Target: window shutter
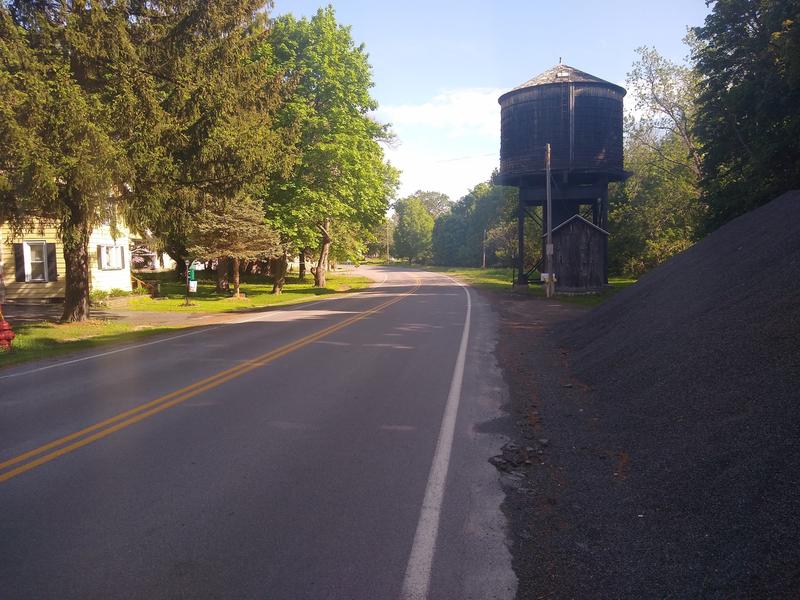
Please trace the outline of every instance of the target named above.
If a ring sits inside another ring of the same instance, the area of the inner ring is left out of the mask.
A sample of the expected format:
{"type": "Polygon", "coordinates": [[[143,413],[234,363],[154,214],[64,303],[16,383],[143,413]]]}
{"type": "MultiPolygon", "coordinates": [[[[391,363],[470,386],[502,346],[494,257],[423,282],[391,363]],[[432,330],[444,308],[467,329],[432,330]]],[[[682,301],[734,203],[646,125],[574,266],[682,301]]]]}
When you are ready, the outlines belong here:
{"type": "Polygon", "coordinates": [[[15,266],[15,282],[25,282],[25,273],[24,252],[22,243],[14,243],[13,246],[15,266]]]}
{"type": "Polygon", "coordinates": [[[122,246],[119,247],[120,257],[120,267],[125,270],[125,248],[122,246]]]}
{"type": "Polygon", "coordinates": [[[103,270],[103,266],[102,245],[97,245],[97,259],[98,269],[103,270]]]}
{"type": "Polygon", "coordinates": [[[47,281],[57,281],[58,277],[57,266],[56,247],[55,243],[46,243],[47,255],[47,264],[48,268],[47,281]]]}

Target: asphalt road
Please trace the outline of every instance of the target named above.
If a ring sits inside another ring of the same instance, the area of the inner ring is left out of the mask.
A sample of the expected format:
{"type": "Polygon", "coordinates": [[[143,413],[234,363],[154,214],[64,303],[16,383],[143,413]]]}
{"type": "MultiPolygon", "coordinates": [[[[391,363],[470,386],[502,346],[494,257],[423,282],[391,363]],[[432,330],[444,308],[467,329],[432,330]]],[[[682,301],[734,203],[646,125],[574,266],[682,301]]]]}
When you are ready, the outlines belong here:
{"type": "Polygon", "coordinates": [[[507,394],[492,355],[495,328],[493,312],[479,296],[439,275],[394,269],[370,269],[380,285],[355,295],[244,316],[236,323],[195,329],[137,344],[0,370],[0,599],[371,599],[469,599],[512,598],[516,589],[500,507],[503,498],[494,468],[487,462],[504,441],[483,424],[497,418],[507,394]]]}

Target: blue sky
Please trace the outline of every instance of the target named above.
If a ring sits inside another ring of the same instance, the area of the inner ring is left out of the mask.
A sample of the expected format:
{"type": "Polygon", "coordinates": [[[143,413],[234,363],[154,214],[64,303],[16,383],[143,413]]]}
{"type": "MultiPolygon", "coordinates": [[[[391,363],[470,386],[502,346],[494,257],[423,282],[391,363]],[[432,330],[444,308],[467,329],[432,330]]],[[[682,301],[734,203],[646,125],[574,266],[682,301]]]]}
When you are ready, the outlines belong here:
{"type": "MultiPolygon", "coordinates": [[[[373,95],[381,105],[376,117],[392,124],[398,139],[393,148],[386,149],[388,158],[403,171],[399,196],[421,189],[445,192],[455,201],[476,184],[487,179],[499,159],[499,95],[556,64],[561,56],[564,63],[623,86],[638,46],[653,45],[665,56],[679,62],[688,52],[682,42],[687,26],[701,25],[709,10],[702,0],[642,1],[622,0],[601,2],[501,0],[497,2],[441,1],[370,2],[362,0],[343,0],[333,3],[339,23],[350,25],[355,42],[365,44],[373,67],[375,85],[373,95]]],[[[310,16],[327,2],[309,0],[276,0],[274,14],[290,12],[298,16],[310,16]]]]}

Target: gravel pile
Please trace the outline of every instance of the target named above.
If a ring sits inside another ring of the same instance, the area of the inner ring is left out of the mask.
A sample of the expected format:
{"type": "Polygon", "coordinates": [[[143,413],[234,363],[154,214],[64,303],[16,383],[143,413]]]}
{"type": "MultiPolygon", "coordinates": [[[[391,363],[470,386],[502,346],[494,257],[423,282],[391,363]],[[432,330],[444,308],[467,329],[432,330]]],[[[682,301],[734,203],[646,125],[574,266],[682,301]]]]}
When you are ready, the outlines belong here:
{"type": "Polygon", "coordinates": [[[613,485],[582,486],[573,480],[572,495],[565,495],[575,527],[588,536],[585,549],[592,556],[576,567],[571,595],[582,597],[592,589],[601,596],[651,598],[800,598],[800,192],[794,191],[726,225],[595,310],[557,327],[555,338],[566,350],[567,365],[578,382],[589,385],[586,436],[573,432],[575,456],[605,447],[616,460],[613,485]]]}

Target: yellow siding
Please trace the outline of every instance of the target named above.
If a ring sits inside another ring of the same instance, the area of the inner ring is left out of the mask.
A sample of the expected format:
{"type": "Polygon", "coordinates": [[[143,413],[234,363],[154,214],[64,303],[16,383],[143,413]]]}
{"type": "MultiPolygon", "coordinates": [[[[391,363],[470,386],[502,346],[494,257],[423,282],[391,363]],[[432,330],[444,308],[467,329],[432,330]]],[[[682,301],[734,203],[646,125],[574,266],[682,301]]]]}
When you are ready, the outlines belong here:
{"type": "Polygon", "coordinates": [[[12,237],[10,228],[5,224],[0,225],[0,244],[2,244],[2,260],[3,280],[5,287],[5,295],[7,300],[27,300],[36,301],[63,298],[65,293],[64,281],[65,267],[63,255],[63,248],[58,238],[56,227],[50,223],[41,223],[24,234],[12,237]],[[56,260],[58,279],[54,282],[47,282],[35,283],[15,281],[15,266],[13,244],[24,241],[43,241],[56,244],[56,260]]]}
{"type": "MultiPolygon", "coordinates": [[[[41,223],[36,227],[13,238],[10,229],[7,224],[0,224],[0,267],[2,271],[6,299],[12,301],[38,301],[64,298],[65,292],[65,265],[62,245],[58,237],[56,226],[50,223],[41,223]],[[24,241],[43,241],[56,244],[57,282],[15,282],[15,266],[13,244],[24,241]]],[[[115,288],[131,291],[129,237],[131,232],[124,226],[119,226],[120,231],[116,240],[112,237],[109,226],[100,226],[92,232],[89,243],[89,263],[92,289],[108,291],[115,288]],[[106,271],[99,269],[97,257],[97,244],[123,246],[125,254],[125,268],[120,270],[106,271]]]]}

